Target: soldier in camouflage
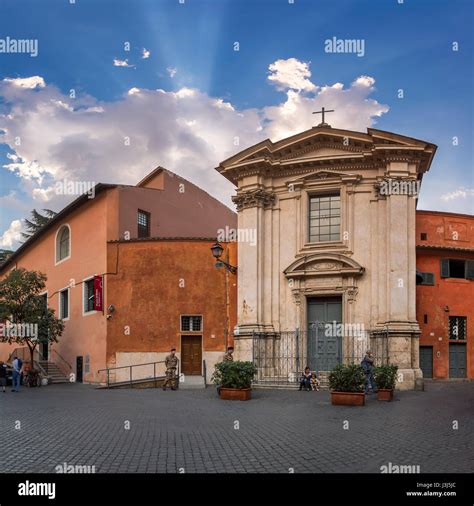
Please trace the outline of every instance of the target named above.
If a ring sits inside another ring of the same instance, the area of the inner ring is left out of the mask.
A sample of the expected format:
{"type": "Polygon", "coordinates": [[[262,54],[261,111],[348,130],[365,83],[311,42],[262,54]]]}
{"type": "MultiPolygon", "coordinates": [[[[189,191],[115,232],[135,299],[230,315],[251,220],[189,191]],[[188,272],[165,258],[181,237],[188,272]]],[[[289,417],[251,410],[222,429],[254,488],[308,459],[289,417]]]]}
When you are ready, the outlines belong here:
{"type": "Polygon", "coordinates": [[[166,372],[166,378],[163,384],[163,390],[166,390],[168,384],[171,384],[171,389],[176,391],[177,383],[177,373],[178,359],[175,354],[176,352],[176,348],[172,348],[170,354],[165,358],[166,372]]]}

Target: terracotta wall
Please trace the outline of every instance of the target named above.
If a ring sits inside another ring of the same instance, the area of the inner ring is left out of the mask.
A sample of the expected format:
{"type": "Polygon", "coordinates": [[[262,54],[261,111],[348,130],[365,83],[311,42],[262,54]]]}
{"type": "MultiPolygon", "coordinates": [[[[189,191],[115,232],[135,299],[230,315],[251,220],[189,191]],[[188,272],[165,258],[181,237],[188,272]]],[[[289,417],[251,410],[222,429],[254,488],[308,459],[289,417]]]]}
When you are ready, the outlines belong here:
{"type": "Polygon", "coordinates": [[[118,188],[119,196],[119,229],[120,239],[126,239],[124,234],[127,230],[132,238],[137,238],[137,209],[151,213],[150,228],[150,237],[191,237],[212,238],[218,236],[218,230],[227,226],[237,229],[237,214],[203,190],[182,178],[167,171],[164,171],[147,184],[152,185],[155,179],[161,178],[160,183],[165,185],[163,190],[150,188],[130,187],[123,186],[118,188]]]}
{"type": "MultiPolygon", "coordinates": [[[[224,338],[226,325],[226,309],[225,270],[216,268],[210,249],[213,241],[183,240],[151,240],[147,241],[129,241],[108,243],[108,272],[118,272],[107,276],[107,302],[115,307],[107,324],[107,361],[110,367],[123,362],[117,359],[116,353],[129,353],[140,364],[168,353],[172,346],[176,347],[179,355],[181,344],[180,315],[203,315],[203,358],[208,353],[208,361],[213,362],[225,352],[224,338]]],[[[237,276],[228,273],[230,318],[229,327],[231,332],[236,324],[236,308],[237,276]]],[[[231,265],[237,265],[237,243],[221,244],[229,250],[231,265]]],[[[227,343],[232,344],[231,333],[227,343]]]]}
{"type": "Polygon", "coordinates": [[[451,278],[441,278],[440,273],[441,259],[446,258],[455,259],[474,260],[474,251],[468,251],[474,248],[474,216],[429,212],[417,212],[417,270],[434,273],[435,279],[434,286],[417,285],[417,319],[421,328],[420,346],[433,346],[433,378],[449,378],[449,316],[467,316],[467,348],[466,352],[467,370],[467,378],[474,378],[474,280],[451,278]],[[442,246],[449,249],[428,248],[429,246],[442,246]],[[427,233],[426,240],[421,240],[421,233],[427,233]],[[452,248],[463,248],[467,251],[460,251],[452,248]],[[423,323],[426,314],[427,323],[423,323]]]}
{"type": "MultiPolygon", "coordinates": [[[[70,316],[65,322],[65,329],[57,344],[52,346],[72,367],[73,372],[76,372],[76,357],[90,355],[90,373],[84,373],[84,381],[93,381],[97,370],[105,366],[105,348],[106,326],[105,317],[102,313],[94,312],[83,315],[83,290],[82,282],[85,278],[104,273],[106,268],[107,228],[113,226],[115,211],[113,207],[113,190],[109,190],[98,195],[92,200],[71,213],[41,237],[12,264],[0,274],[3,278],[13,266],[44,272],[47,276],[48,305],[59,315],[59,296],[58,291],[74,283],[75,287],[71,287],[69,291],[70,316]],[[71,257],[55,265],[55,239],[58,229],[67,222],[71,230],[71,257]]],[[[17,345],[0,344],[0,359],[5,360],[17,345]]],[[[51,354],[52,359],[63,367],[62,361],[51,354]]]]}

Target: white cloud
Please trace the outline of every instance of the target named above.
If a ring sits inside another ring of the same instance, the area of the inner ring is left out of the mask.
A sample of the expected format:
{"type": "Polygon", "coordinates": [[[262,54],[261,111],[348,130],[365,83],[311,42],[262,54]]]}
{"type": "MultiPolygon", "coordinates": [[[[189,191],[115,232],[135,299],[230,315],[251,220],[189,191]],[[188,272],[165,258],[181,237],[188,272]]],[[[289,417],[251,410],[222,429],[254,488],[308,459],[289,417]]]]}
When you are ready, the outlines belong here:
{"type": "Polygon", "coordinates": [[[466,188],[462,187],[457,190],[452,192],[449,192],[441,195],[441,199],[446,202],[453,200],[466,199],[470,197],[474,198],[474,188],[466,188]]]}
{"type": "Polygon", "coordinates": [[[113,65],[115,66],[122,67],[132,68],[135,66],[128,63],[128,59],[122,60],[118,59],[114,59],[113,61],[113,65]]]}
{"type": "Polygon", "coordinates": [[[0,248],[11,249],[21,238],[22,222],[19,220],[13,220],[8,228],[0,237],[0,248]]]}
{"type": "Polygon", "coordinates": [[[177,71],[177,69],[173,67],[168,67],[167,70],[168,73],[171,78],[172,78],[176,75],[177,71]]]}
{"type": "Polygon", "coordinates": [[[148,59],[150,57],[151,53],[150,51],[144,48],[142,50],[142,59],[148,59]]]}
{"type": "Polygon", "coordinates": [[[3,80],[16,86],[22,88],[33,89],[37,87],[41,88],[45,88],[45,82],[43,78],[39,76],[33,76],[25,78],[7,78],[3,80]]]}
{"type": "MultiPolygon", "coordinates": [[[[58,210],[67,203],[52,191],[55,181],[66,179],[134,184],[155,167],[161,165],[188,179],[229,205],[234,186],[212,169],[220,162],[235,153],[268,137],[274,141],[309,128],[321,120],[310,113],[323,107],[337,110],[325,119],[331,126],[363,131],[374,123],[374,119],[387,111],[388,107],[369,98],[375,81],[367,76],[358,77],[346,90],[341,82],[320,87],[310,81],[309,64],[292,58],[286,61],[280,59],[269,67],[275,78],[269,79],[286,93],[280,104],[259,109],[240,109],[222,98],[210,96],[194,88],[181,87],[177,92],[133,87],[115,102],[105,102],[86,95],[79,96],[73,101],[52,84],[38,85],[36,90],[21,85],[11,80],[0,81],[0,98],[6,97],[11,104],[0,117],[0,130],[6,131],[1,140],[10,147],[12,153],[7,168],[21,178],[20,188],[30,196],[29,208],[48,202],[47,207],[58,210]],[[22,139],[21,145],[14,144],[16,136],[22,139]],[[289,76],[290,68],[296,69],[293,76],[289,76]]],[[[35,76],[37,84],[43,79],[35,76]]]]}
{"type": "Polygon", "coordinates": [[[269,69],[270,73],[268,79],[271,83],[276,85],[279,90],[291,89],[301,91],[308,91],[315,90],[316,86],[309,80],[311,73],[309,69],[309,63],[300,61],[295,58],[290,58],[286,60],[280,59],[269,65],[269,69]]]}

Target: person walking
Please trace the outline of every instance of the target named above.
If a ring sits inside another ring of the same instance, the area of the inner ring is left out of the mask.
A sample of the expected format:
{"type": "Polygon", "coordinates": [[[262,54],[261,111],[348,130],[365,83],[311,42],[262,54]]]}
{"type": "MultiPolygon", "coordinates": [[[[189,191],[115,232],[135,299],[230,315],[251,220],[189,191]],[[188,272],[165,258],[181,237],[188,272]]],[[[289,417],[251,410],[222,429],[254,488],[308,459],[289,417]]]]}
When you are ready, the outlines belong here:
{"type": "Polygon", "coordinates": [[[22,362],[20,358],[16,357],[13,361],[12,365],[13,367],[12,389],[12,392],[19,392],[21,379],[22,367],[22,362]]]}
{"type": "Polygon", "coordinates": [[[367,350],[366,354],[361,363],[362,368],[363,368],[366,376],[365,387],[365,394],[367,395],[369,392],[369,385],[373,393],[377,393],[377,387],[373,376],[373,372],[374,358],[372,352],[369,350],[367,350]]]}
{"type": "Polygon", "coordinates": [[[4,393],[6,392],[7,378],[7,365],[2,361],[0,361],[0,385],[2,388],[4,393]]]}
{"type": "Polygon", "coordinates": [[[177,377],[176,372],[178,363],[178,359],[175,354],[176,352],[176,348],[172,348],[170,354],[165,358],[166,372],[165,374],[166,376],[165,382],[163,384],[163,390],[166,391],[168,384],[171,384],[171,389],[176,390],[177,377]]]}

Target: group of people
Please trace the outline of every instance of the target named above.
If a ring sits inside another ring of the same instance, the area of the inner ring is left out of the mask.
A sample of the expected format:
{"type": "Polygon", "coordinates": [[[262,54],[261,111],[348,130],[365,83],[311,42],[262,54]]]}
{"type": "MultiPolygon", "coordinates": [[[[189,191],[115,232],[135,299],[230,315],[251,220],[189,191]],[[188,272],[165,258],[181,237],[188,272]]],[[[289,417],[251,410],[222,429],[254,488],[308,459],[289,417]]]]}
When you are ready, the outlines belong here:
{"type": "MultiPolygon", "coordinates": [[[[22,360],[17,356],[12,363],[12,392],[19,392],[20,388],[21,381],[21,377],[23,372],[23,364],[22,360]]],[[[4,394],[6,392],[8,372],[7,364],[0,360],[0,386],[4,394]]]]}
{"type": "Polygon", "coordinates": [[[317,377],[316,372],[312,372],[309,367],[306,367],[304,372],[300,380],[299,392],[303,390],[303,388],[307,391],[319,391],[320,381],[317,377]]]}
{"type": "MultiPolygon", "coordinates": [[[[377,387],[373,376],[374,358],[372,353],[369,349],[361,362],[361,367],[363,368],[366,377],[365,382],[365,394],[369,394],[369,387],[375,394],[377,391],[377,387]]],[[[305,390],[308,391],[319,391],[320,381],[317,377],[316,372],[310,370],[310,367],[306,367],[301,379],[300,377],[299,391],[305,390]]]]}

